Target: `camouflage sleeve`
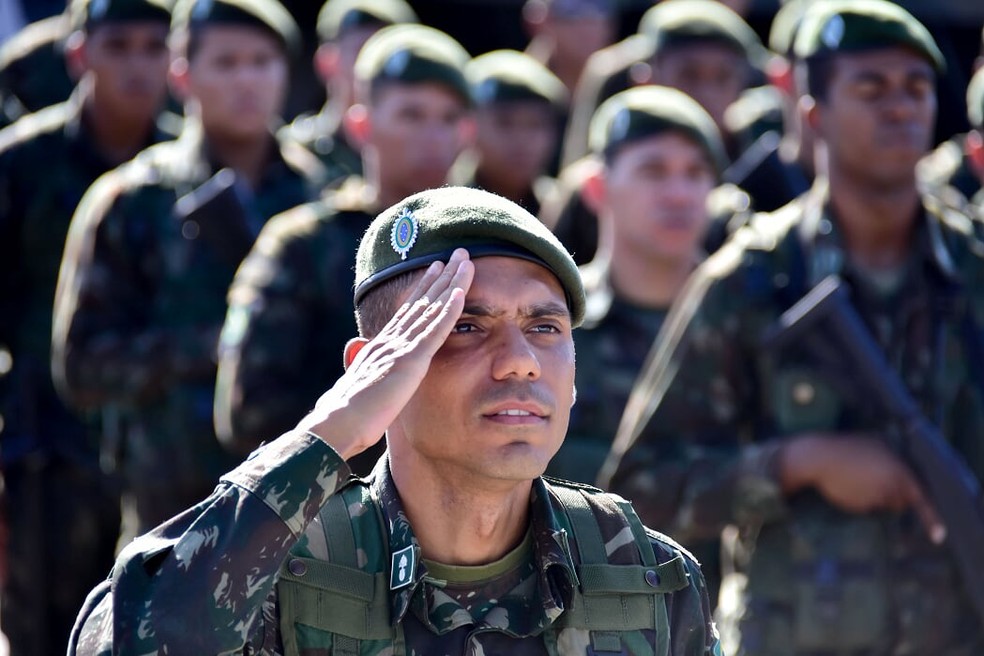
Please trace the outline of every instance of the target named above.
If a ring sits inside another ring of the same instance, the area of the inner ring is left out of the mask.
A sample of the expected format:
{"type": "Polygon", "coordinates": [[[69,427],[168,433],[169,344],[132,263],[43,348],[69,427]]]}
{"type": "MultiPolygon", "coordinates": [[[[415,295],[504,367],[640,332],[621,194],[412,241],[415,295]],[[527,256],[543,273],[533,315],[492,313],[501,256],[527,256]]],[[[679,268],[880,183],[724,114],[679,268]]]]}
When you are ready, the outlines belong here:
{"type": "Polygon", "coordinates": [[[667,551],[669,557],[674,557],[678,554],[683,554],[688,581],[688,586],[669,595],[666,603],[670,633],[670,656],[721,656],[721,649],[719,635],[713,619],[712,605],[709,598],[707,586],[699,564],[691,555],[674,543],[668,544],[665,536],[650,533],[650,540],[659,561],[668,560],[667,551]]]}
{"type": "Polygon", "coordinates": [[[345,342],[356,334],[351,296],[352,263],[355,247],[340,253],[344,235],[338,234],[329,239],[308,205],[271,219],[235,276],[229,295],[229,306],[219,342],[219,360],[215,404],[215,424],[219,438],[226,447],[237,453],[247,454],[268,435],[276,435],[290,428],[299,416],[303,416],[344,371],[342,365],[345,342]]]}
{"type": "Polygon", "coordinates": [[[667,532],[686,544],[717,537],[724,526],[738,520],[750,522],[772,521],[786,510],[774,469],[778,443],[755,433],[756,371],[754,353],[759,326],[767,320],[749,301],[741,267],[743,248],[731,242],[699,268],[670,313],[628,401],[601,483],[632,501],[644,522],[667,532]]]}
{"type": "Polygon", "coordinates": [[[330,496],[335,493],[349,476],[349,468],[327,444],[314,435],[293,431],[262,447],[240,466],[222,478],[211,497],[133,541],[121,553],[109,578],[89,596],[73,631],[68,654],[198,654],[241,653],[248,643],[252,653],[269,653],[277,641],[278,627],[274,609],[277,573],[289,551],[330,496]]]}
{"type": "Polygon", "coordinates": [[[52,353],[53,375],[61,393],[77,407],[94,407],[113,401],[136,401],[152,398],[178,381],[212,376],[218,329],[212,325],[172,327],[152,324],[154,292],[160,261],[154,223],[162,204],[174,201],[168,194],[148,193],[132,182],[139,170],[133,163],[102,176],[86,193],[76,211],[69,229],[55,298],[52,353]]]}

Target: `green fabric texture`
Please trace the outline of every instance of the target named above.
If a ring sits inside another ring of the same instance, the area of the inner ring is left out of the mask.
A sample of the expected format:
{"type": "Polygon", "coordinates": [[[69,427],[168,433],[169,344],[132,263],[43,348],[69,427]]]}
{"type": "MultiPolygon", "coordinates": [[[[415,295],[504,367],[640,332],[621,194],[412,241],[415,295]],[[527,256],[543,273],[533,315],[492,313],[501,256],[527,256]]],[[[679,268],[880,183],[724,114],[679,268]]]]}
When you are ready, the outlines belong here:
{"type": "Polygon", "coordinates": [[[710,116],[697,102],[678,90],[657,86],[641,86],[624,91],[605,101],[594,114],[589,131],[589,143],[593,151],[607,156],[623,145],[670,131],[681,132],[693,139],[705,150],[712,164],[719,174],[727,165],[727,157],[719,132],[710,116]]]}
{"type": "Polygon", "coordinates": [[[259,28],[272,33],[282,44],[287,52],[294,56],[301,51],[301,37],[299,29],[291,15],[278,0],[177,0],[173,13],[172,31],[183,29],[194,29],[212,25],[249,26],[259,28]]]}
{"type": "Polygon", "coordinates": [[[436,29],[416,24],[404,24],[383,28],[368,40],[358,55],[355,66],[356,80],[373,84],[384,81],[414,84],[426,82],[437,82],[445,85],[470,103],[471,97],[469,86],[464,75],[464,68],[470,57],[461,45],[450,36],[436,29]]]}
{"type": "Polygon", "coordinates": [[[975,73],[968,86],[967,95],[968,116],[971,126],[978,129],[984,127],[984,66],[975,73]]]}
{"type": "Polygon", "coordinates": [[[479,107],[498,103],[520,101],[537,101],[546,102],[559,107],[565,106],[568,99],[568,93],[562,82],[548,69],[530,56],[516,50],[498,50],[476,57],[465,66],[465,74],[470,84],[474,101],[479,107]]]}
{"type": "Polygon", "coordinates": [[[168,22],[171,18],[171,2],[167,0],[75,0],[69,4],[69,13],[73,30],[90,29],[101,24],[113,22],[150,20],[168,22]]]}
{"type": "Polygon", "coordinates": [[[419,20],[413,9],[403,0],[326,0],[317,17],[316,28],[319,39],[323,42],[334,41],[350,29],[367,26],[385,26],[406,23],[415,23],[419,20]]]}
{"type": "Polygon", "coordinates": [[[831,0],[813,5],[805,14],[794,44],[794,54],[802,60],[836,53],[861,51],[898,46],[910,48],[918,52],[941,73],[946,67],[944,57],[927,29],[905,9],[887,0],[831,0]]]}
{"type": "Polygon", "coordinates": [[[763,63],[765,52],[760,40],[752,28],[736,13],[716,0],[665,0],[648,10],[640,20],[638,32],[653,39],[657,56],[664,49],[696,42],[715,41],[730,45],[743,54],[755,66],[763,63]]]}
{"type": "Polygon", "coordinates": [[[574,260],[548,228],[520,206],[492,193],[467,187],[445,187],[412,195],[381,213],[368,228],[356,256],[355,300],[356,304],[374,287],[402,273],[424,267],[437,260],[446,260],[457,247],[467,248],[472,257],[499,255],[525,259],[545,266],[557,277],[565,291],[574,327],[580,325],[584,315],[585,303],[584,288],[574,260]],[[401,252],[396,249],[399,244],[410,244],[401,252]]]}

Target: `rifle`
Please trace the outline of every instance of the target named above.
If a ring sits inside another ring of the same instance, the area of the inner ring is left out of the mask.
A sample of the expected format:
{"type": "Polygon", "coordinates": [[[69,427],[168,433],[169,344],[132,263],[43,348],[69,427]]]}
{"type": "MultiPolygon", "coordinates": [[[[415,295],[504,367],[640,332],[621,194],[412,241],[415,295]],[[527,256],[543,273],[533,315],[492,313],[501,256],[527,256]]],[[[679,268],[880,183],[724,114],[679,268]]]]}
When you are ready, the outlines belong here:
{"type": "Polygon", "coordinates": [[[189,239],[202,238],[221,260],[236,269],[249,252],[256,237],[255,231],[251,228],[243,191],[235,173],[230,169],[224,168],[193,190],[177,199],[174,206],[174,216],[181,224],[182,234],[189,239]]]}
{"type": "MultiPolygon", "coordinates": [[[[774,348],[794,343],[812,348],[811,344],[823,343],[825,356],[836,351],[842,363],[850,367],[853,379],[860,391],[896,423],[900,430],[902,455],[924,484],[947,529],[946,543],[956,563],[965,591],[980,619],[984,624],[984,568],[979,566],[984,553],[984,501],[979,480],[942,435],[937,427],[927,419],[895,370],[890,367],[880,347],[851,304],[847,289],[837,276],[829,276],[780,316],[778,321],[764,336],[763,347],[774,348]]],[[[984,366],[983,362],[971,366],[984,366]]]]}

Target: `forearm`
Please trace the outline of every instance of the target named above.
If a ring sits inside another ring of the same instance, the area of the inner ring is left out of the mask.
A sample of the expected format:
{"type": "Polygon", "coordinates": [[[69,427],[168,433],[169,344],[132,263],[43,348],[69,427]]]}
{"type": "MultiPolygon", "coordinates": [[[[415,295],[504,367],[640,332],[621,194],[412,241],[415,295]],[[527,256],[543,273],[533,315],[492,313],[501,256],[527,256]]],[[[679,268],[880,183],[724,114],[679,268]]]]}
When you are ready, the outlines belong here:
{"type": "Polygon", "coordinates": [[[114,569],[112,590],[103,589],[104,598],[83,615],[77,653],[93,653],[85,645],[112,645],[115,653],[225,653],[240,649],[248,642],[258,649],[262,646],[264,605],[268,603],[281,565],[302,532],[349,475],[348,467],[323,441],[310,434],[292,432],[272,442],[224,478],[214,493],[207,500],[132,542],[121,554],[114,569]]]}

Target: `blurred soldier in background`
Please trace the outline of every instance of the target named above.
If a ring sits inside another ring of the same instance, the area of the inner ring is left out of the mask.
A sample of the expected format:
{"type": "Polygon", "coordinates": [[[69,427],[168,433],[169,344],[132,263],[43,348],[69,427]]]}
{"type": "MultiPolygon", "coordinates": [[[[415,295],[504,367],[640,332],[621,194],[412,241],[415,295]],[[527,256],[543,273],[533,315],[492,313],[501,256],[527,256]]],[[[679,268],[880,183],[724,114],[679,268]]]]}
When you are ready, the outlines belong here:
{"type": "MultiPolygon", "coordinates": [[[[106,0],[74,3],[64,57],[79,83],[69,100],[24,117],[0,133],[0,341],[13,360],[0,400],[2,464],[6,515],[10,530],[8,554],[9,575],[2,596],[3,627],[14,654],[45,655],[64,651],[75,613],[93,582],[101,580],[112,563],[120,524],[118,487],[109,472],[111,460],[100,462],[100,421],[93,415],[81,418],[64,406],[54,391],[50,362],[52,307],[62,250],[73,212],[86,190],[99,176],[153,143],[172,137],[154,125],[166,97],[169,56],[166,43],[170,12],[157,0],[106,0]]],[[[104,429],[117,430],[110,420],[104,429]]]]}
{"type": "MultiPolygon", "coordinates": [[[[347,131],[356,137],[363,155],[365,178],[352,178],[322,199],[278,216],[267,225],[237,275],[229,295],[229,308],[222,334],[214,419],[219,437],[230,450],[244,456],[264,441],[289,429],[344,372],[338,354],[355,331],[353,310],[353,255],[368,224],[381,209],[414,192],[441,186],[472,132],[469,89],[462,70],[470,57],[456,41],[436,30],[417,25],[388,26],[370,38],[356,62],[356,103],[346,115],[347,131]]],[[[381,445],[362,454],[351,465],[356,473],[367,474],[383,449],[381,445]]]]}
{"type": "Polygon", "coordinates": [[[458,184],[482,188],[510,199],[536,215],[544,198],[552,191],[553,179],[545,174],[559,139],[556,118],[566,112],[567,92],[561,81],[543,66],[525,54],[516,51],[501,50],[487,53],[471,61],[466,70],[476,108],[476,131],[474,148],[463,156],[452,176],[458,184]]]}
{"type": "Polygon", "coordinates": [[[318,15],[317,30],[320,43],[314,58],[315,70],[326,85],[328,100],[319,113],[299,117],[279,132],[278,137],[300,143],[317,155],[326,168],[326,184],[336,186],[349,176],[362,174],[361,156],[343,129],[343,115],[355,102],[354,66],[358,54],[365,42],[382,27],[395,24],[417,22],[417,16],[404,0],[327,0],[318,15]]]}
{"type": "Polygon", "coordinates": [[[279,147],[270,127],[277,121],[286,90],[288,56],[296,42],[296,25],[276,0],[186,0],[175,7],[171,36],[174,55],[170,74],[176,93],[185,100],[186,126],[178,140],[146,150],[133,161],[99,179],[87,193],[73,219],[56,293],[52,366],[62,394],[78,408],[94,408],[117,403],[129,409],[122,464],[131,499],[124,516],[126,534],[140,533],[205,497],[236,459],[221,450],[212,426],[217,341],[225,308],[224,298],[235,271],[266,219],[313,197],[321,165],[301,146],[279,147]]]}
{"type": "Polygon", "coordinates": [[[718,611],[726,653],[815,655],[975,654],[984,649],[984,630],[947,541],[959,541],[965,526],[942,524],[937,511],[943,506],[929,497],[903,446],[902,418],[889,415],[862,384],[858,361],[844,357],[843,344],[820,330],[796,336],[783,348],[762,343],[782,313],[821,281],[836,275],[850,291],[849,303],[928,422],[935,424],[951,457],[962,459],[978,482],[984,473],[980,309],[984,304],[984,258],[971,221],[947,210],[917,189],[915,166],[931,144],[936,114],[935,78],[946,64],[928,30],[897,5],[881,0],[826,0],[809,8],[794,43],[809,124],[818,141],[817,182],[809,192],[772,215],[761,215],[697,269],[675,306],[632,394],[602,478],[615,490],[634,500],[644,520],[688,541],[725,535],[726,557],[718,611]]]}

